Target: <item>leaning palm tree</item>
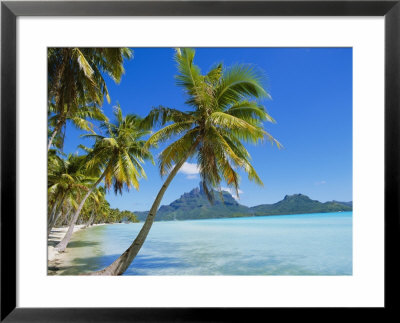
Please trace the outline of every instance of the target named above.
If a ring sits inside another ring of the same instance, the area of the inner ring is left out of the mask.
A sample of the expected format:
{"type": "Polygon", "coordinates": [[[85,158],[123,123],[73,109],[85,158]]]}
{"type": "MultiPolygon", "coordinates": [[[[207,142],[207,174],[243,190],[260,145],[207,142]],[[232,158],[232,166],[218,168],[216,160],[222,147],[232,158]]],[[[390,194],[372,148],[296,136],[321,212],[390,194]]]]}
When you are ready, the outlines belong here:
{"type": "MultiPolygon", "coordinates": [[[[132,51],[128,48],[48,48],[48,99],[49,113],[53,113],[52,131],[49,136],[48,145],[49,150],[55,138],[65,127],[67,120],[72,120],[76,124],[84,125],[80,120],[73,120],[77,117],[90,117],[97,120],[99,115],[95,108],[102,106],[104,95],[109,103],[110,101],[109,92],[103,74],[108,74],[116,83],[120,82],[124,69],[123,65],[124,59],[130,59],[132,56],[132,51]],[[90,115],[78,111],[81,109],[92,110],[90,115]]],[[[100,113],[100,120],[104,120],[104,115],[100,113]]]]}
{"type": "Polygon", "coordinates": [[[250,162],[250,156],[242,142],[258,143],[266,139],[280,146],[279,142],[263,129],[263,121],[274,121],[262,106],[255,100],[269,96],[261,84],[262,78],[254,67],[243,65],[238,65],[225,69],[220,63],[207,74],[203,75],[200,70],[193,62],[195,51],[191,49],[177,49],[175,58],[178,67],[177,84],[183,88],[187,95],[186,104],[192,109],[187,112],[161,107],[152,110],[146,120],[148,126],[153,126],[160,122],[166,126],[152,135],[147,142],[148,145],[153,145],[174,136],[180,137],[161,152],[159,156],[159,169],[162,176],[168,175],[158,194],[138,235],[129,248],[108,267],[100,271],[92,273],[92,275],[120,275],[125,272],[141,248],[149,232],[164,194],[172,180],[186,160],[196,157],[204,190],[209,200],[213,201],[213,187],[221,192],[220,184],[223,180],[238,193],[239,181],[238,169],[242,169],[247,174],[249,179],[262,186],[262,182],[250,162]]]}
{"type": "Polygon", "coordinates": [[[85,229],[93,224],[98,212],[100,211],[102,206],[104,205],[105,199],[105,189],[102,187],[98,187],[95,192],[95,194],[92,194],[92,200],[91,200],[89,205],[87,205],[89,210],[87,220],[84,226],[85,229]]]}
{"type": "Polygon", "coordinates": [[[88,191],[81,201],[74,215],[70,226],[65,236],[55,248],[62,253],[66,248],[72,235],[74,227],[78,219],[84,205],[89,196],[94,193],[97,186],[104,180],[107,189],[113,186],[115,193],[121,193],[124,186],[128,189],[132,187],[139,190],[139,178],[146,178],[145,172],[141,164],[146,160],[152,160],[152,156],[145,144],[146,143],[142,138],[151,132],[141,129],[142,119],[134,115],[128,115],[123,117],[121,108],[117,106],[114,113],[116,119],[116,123],[104,122],[101,126],[106,129],[107,137],[95,134],[83,135],[86,137],[94,137],[96,140],[93,149],[87,149],[89,153],[86,158],[85,169],[89,175],[94,173],[99,175],[97,180],[88,191]]]}
{"type": "Polygon", "coordinates": [[[98,107],[94,105],[90,106],[83,106],[78,109],[70,109],[66,104],[62,111],[53,104],[49,104],[48,111],[49,115],[48,120],[48,134],[49,138],[48,145],[48,152],[52,146],[62,149],[65,133],[65,127],[68,121],[69,121],[78,129],[94,133],[94,124],[88,120],[108,121],[102,110],[98,107]]]}
{"type": "Polygon", "coordinates": [[[48,215],[48,236],[58,220],[62,212],[61,212],[66,203],[73,206],[83,193],[87,191],[90,186],[93,182],[93,178],[86,176],[81,170],[83,158],[82,157],[70,154],[64,159],[57,155],[54,151],[50,151],[48,158],[48,204],[49,208],[48,215]]]}

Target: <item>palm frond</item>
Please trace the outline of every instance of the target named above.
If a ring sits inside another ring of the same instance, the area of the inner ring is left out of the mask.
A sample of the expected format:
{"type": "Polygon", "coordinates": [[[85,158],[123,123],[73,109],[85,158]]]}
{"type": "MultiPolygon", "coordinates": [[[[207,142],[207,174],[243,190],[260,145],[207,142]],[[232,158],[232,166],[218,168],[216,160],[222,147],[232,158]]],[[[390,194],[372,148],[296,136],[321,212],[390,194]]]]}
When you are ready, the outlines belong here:
{"type": "Polygon", "coordinates": [[[173,135],[178,135],[189,129],[193,126],[193,122],[189,121],[184,121],[186,122],[179,122],[168,125],[154,133],[147,141],[145,145],[146,149],[150,146],[156,146],[157,144],[167,140],[168,139],[173,135]]]}
{"type": "Polygon", "coordinates": [[[261,128],[253,125],[242,119],[227,113],[221,112],[214,112],[209,117],[212,123],[216,126],[221,127],[227,129],[238,130],[250,132],[254,137],[258,138],[263,136],[264,132],[261,128]]]}
{"type": "Polygon", "coordinates": [[[249,65],[237,65],[225,70],[221,81],[216,89],[216,97],[218,104],[221,108],[239,101],[248,97],[253,97],[258,99],[271,96],[266,91],[262,85],[262,81],[263,77],[260,71],[249,65]]]}
{"type": "Polygon", "coordinates": [[[75,126],[79,129],[89,131],[93,133],[91,134],[95,134],[95,133],[93,129],[93,124],[85,119],[78,117],[72,117],[71,120],[75,126]]]}
{"type": "Polygon", "coordinates": [[[276,123],[276,122],[267,112],[263,106],[254,101],[243,100],[233,105],[225,111],[225,113],[236,117],[246,121],[252,124],[257,125],[259,121],[266,121],[276,123]]]}
{"type": "Polygon", "coordinates": [[[181,161],[182,159],[192,147],[194,143],[199,132],[199,128],[195,128],[185,133],[182,137],[171,144],[160,153],[159,158],[159,168],[161,176],[166,175],[172,169],[173,165],[181,161]]]}
{"type": "Polygon", "coordinates": [[[198,91],[197,87],[201,85],[200,84],[204,78],[202,75],[199,67],[193,64],[195,53],[194,49],[188,48],[177,48],[176,51],[175,60],[177,63],[178,74],[175,76],[177,85],[183,88],[187,95],[192,96],[196,96],[198,91]]]}
{"type": "Polygon", "coordinates": [[[93,69],[90,64],[87,60],[85,56],[81,51],[79,48],[73,48],[72,51],[75,58],[79,64],[80,69],[84,72],[85,75],[92,83],[93,81],[92,77],[94,72],[93,69]]]}
{"type": "Polygon", "coordinates": [[[174,109],[162,106],[158,106],[160,107],[153,108],[146,117],[142,120],[141,127],[144,129],[150,129],[156,126],[160,125],[164,125],[169,122],[177,122],[194,121],[194,118],[190,114],[174,109]]]}

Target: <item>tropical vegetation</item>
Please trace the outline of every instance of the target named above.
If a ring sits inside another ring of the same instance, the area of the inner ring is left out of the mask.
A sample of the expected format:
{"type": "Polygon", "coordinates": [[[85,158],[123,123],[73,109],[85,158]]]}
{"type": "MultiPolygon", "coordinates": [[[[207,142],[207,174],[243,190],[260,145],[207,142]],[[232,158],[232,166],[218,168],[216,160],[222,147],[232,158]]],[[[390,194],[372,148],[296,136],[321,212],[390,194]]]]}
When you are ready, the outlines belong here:
{"type": "Polygon", "coordinates": [[[275,122],[260,102],[269,96],[263,85],[263,75],[255,66],[241,64],[226,67],[221,63],[214,66],[204,74],[194,62],[195,50],[189,48],[177,49],[174,57],[177,66],[176,85],[181,87],[186,97],[186,111],[161,105],[150,110],[147,116],[140,117],[132,114],[125,115],[118,104],[114,109],[113,120],[109,120],[103,112],[104,97],[110,102],[105,75],[119,83],[124,72],[123,61],[132,57],[132,51],[127,48],[50,48],[48,55],[48,236],[54,226],[68,225],[68,231],[55,248],[60,252],[66,250],[76,224],[83,224],[87,227],[96,223],[137,222],[138,218],[131,212],[112,209],[106,199],[106,192],[112,189],[116,194],[131,188],[139,189],[140,180],[147,177],[143,167],[146,161],[154,162],[150,150],[163,143],[167,146],[158,155],[159,174],[166,179],[157,195],[140,231],[127,250],[109,266],[92,275],[120,275],[124,273],[140,250],[152,226],[166,190],[184,163],[191,160],[196,162],[200,172],[202,193],[209,204],[219,205],[217,198],[229,199],[222,190],[221,185],[226,185],[238,195],[240,179],[239,170],[247,175],[248,179],[259,185],[263,184],[252,164],[246,144],[257,144],[268,141],[280,147],[280,143],[264,129],[264,122],[275,122]],[[91,139],[93,144],[89,147],[80,144],[82,155],[65,155],[62,150],[67,121],[86,132],[83,137],[91,139]]]}
{"type": "Polygon", "coordinates": [[[221,63],[217,65],[204,75],[194,63],[195,50],[187,48],[176,50],[175,60],[177,64],[178,72],[176,77],[177,85],[183,88],[187,98],[185,103],[190,110],[184,111],[161,106],[153,109],[145,119],[143,123],[144,127],[152,128],[157,125],[164,126],[159,130],[153,133],[146,143],[146,147],[153,146],[170,139],[176,139],[165,148],[159,155],[159,171],[161,176],[167,177],[159,192],[139,233],[127,250],[109,266],[93,275],[120,275],[124,273],[140,250],[150,230],[164,194],[173,179],[187,159],[195,159],[199,168],[203,188],[210,202],[214,201],[213,187],[221,192],[221,185],[223,181],[238,194],[239,180],[238,170],[240,169],[246,173],[249,179],[262,186],[262,182],[251,163],[249,154],[243,143],[251,143],[255,144],[268,140],[279,147],[280,143],[264,130],[263,121],[275,122],[258,100],[269,96],[262,83],[262,75],[255,67],[248,65],[237,65],[225,69],[221,63]]]}
{"type": "Polygon", "coordinates": [[[56,247],[60,252],[65,251],[76,224],[92,225],[96,223],[107,223],[138,220],[131,211],[112,210],[105,198],[106,190],[113,186],[116,192],[121,192],[124,186],[128,189],[132,186],[138,189],[138,179],[146,176],[140,164],[146,159],[151,158],[151,154],[142,149],[145,143],[137,138],[147,134],[137,127],[141,120],[131,114],[123,118],[120,106],[115,108],[115,123],[109,121],[101,109],[105,98],[110,102],[110,97],[106,81],[106,75],[116,83],[120,82],[124,73],[123,60],[132,58],[132,50],[128,48],[48,48],[48,55],[48,217],[47,236],[54,226],[69,225],[68,233],[56,247]],[[67,122],[71,122],[74,126],[90,133],[95,139],[94,147],[88,148],[81,145],[85,155],[65,155],[62,150],[67,122]],[[108,136],[101,136],[95,133],[95,121],[97,128],[108,136]],[[98,185],[104,181],[104,188],[98,185]]]}
{"type": "Polygon", "coordinates": [[[74,227],[85,204],[86,200],[95,194],[98,185],[104,180],[104,184],[107,189],[113,187],[114,193],[122,193],[122,190],[125,186],[128,190],[132,187],[139,190],[139,178],[146,178],[145,172],[141,164],[146,160],[152,160],[152,156],[142,138],[150,132],[141,128],[142,119],[134,115],[123,116],[121,108],[117,106],[114,111],[115,123],[109,122],[102,122],[100,126],[105,132],[105,135],[93,134],[87,134],[86,137],[93,137],[95,141],[93,148],[81,147],[87,150],[87,154],[82,161],[82,167],[84,172],[94,178],[93,183],[81,199],[72,218],[66,235],[55,248],[62,253],[67,246],[71,238],[74,227]]]}
{"type": "Polygon", "coordinates": [[[101,109],[105,96],[108,102],[111,101],[104,76],[106,74],[118,83],[124,73],[124,69],[123,65],[124,59],[129,59],[133,56],[130,48],[48,48],[48,122],[49,126],[48,133],[48,151],[53,146],[60,148],[63,144],[65,133],[65,128],[67,121],[71,121],[74,125],[80,129],[93,132],[93,124],[87,119],[106,121],[107,119],[101,109]]]}

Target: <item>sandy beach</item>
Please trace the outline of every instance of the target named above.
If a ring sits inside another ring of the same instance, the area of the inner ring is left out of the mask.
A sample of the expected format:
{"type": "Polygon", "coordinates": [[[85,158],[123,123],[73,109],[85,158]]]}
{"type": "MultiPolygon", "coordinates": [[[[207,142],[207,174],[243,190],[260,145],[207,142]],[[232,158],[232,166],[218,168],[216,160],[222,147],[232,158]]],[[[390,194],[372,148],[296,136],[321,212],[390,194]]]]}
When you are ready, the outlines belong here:
{"type": "MultiPolygon", "coordinates": [[[[68,226],[65,227],[53,228],[49,236],[48,241],[48,275],[54,275],[58,274],[62,263],[64,266],[67,258],[68,246],[65,252],[60,253],[54,248],[63,238],[68,230],[68,226]]],[[[81,225],[75,225],[74,228],[73,233],[83,229],[86,226],[83,224],[81,225]]],[[[94,224],[94,226],[106,225],[103,223],[101,224],[94,224]]]]}

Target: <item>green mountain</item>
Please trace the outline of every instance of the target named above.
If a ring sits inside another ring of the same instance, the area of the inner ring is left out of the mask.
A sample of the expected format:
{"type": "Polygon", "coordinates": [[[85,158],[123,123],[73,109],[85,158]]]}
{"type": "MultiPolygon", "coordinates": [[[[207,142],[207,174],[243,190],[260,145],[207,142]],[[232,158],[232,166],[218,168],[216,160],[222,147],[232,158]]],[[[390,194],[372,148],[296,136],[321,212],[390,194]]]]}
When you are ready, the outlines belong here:
{"type": "Polygon", "coordinates": [[[336,203],[341,204],[352,207],[353,206],[353,202],[352,201],[348,202],[341,202],[333,200],[332,202],[336,203]]]}
{"type": "MultiPolygon", "coordinates": [[[[252,216],[249,212],[249,208],[238,203],[228,192],[222,191],[222,200],[219,192],[214,191],[215,203],[211,205],[206,196],[201,184],[200,187],[194,189],[188,193],[184,193],[180,198],[167,205],[161,206],[158,211],[156,217],[156,221],[180,220],[197,219],[218,218],[233,217],[252,216]]],[[[144,212],[134,212],[140,221],[144,221],[149,211],[144,212]]]]}
{"type": "MultiPolygon", "coordinates": [[[[200,184],[200,187],[194,189],[188,193],[184,193],[180,198],[167,205],[161,206],[158,211],[156,217],[156,221],[182,220],[197,219],[222,218],[275,215],[313,213],[319,213],[348,211],[352,211],[352,202],[340,202],[334,201],[322,203],[316,200],[312,200],[307,196],[300,194],[290,195],[286,195],[284,199],[274,204],[264,204],[253,207],[248,207],[240,204],[226,191],[222,191],[222,200],[219,192],[214,191],[215,200],[212,206],[207,198],[200,184]]],[[[134,213],[140,221],[144,221],[149,211],[138,211],[134,213]]]]}
{"type": "Polygon", "coordinates": [[[311,200],[308,196],[300,194],[295,194],[293,195],[286,195],[284,199],[274,204],[265,204],[256,206],[250,208],[252,214],[256,216],[267,215],[301,214],[306,213],[324,213],[329,212],[352,211],[352,204],[351,202],[337,202],[335,201],[322,203],[316,200],[311,200]],[[351,203],[351,205],[347,204],[351,203]]]}

